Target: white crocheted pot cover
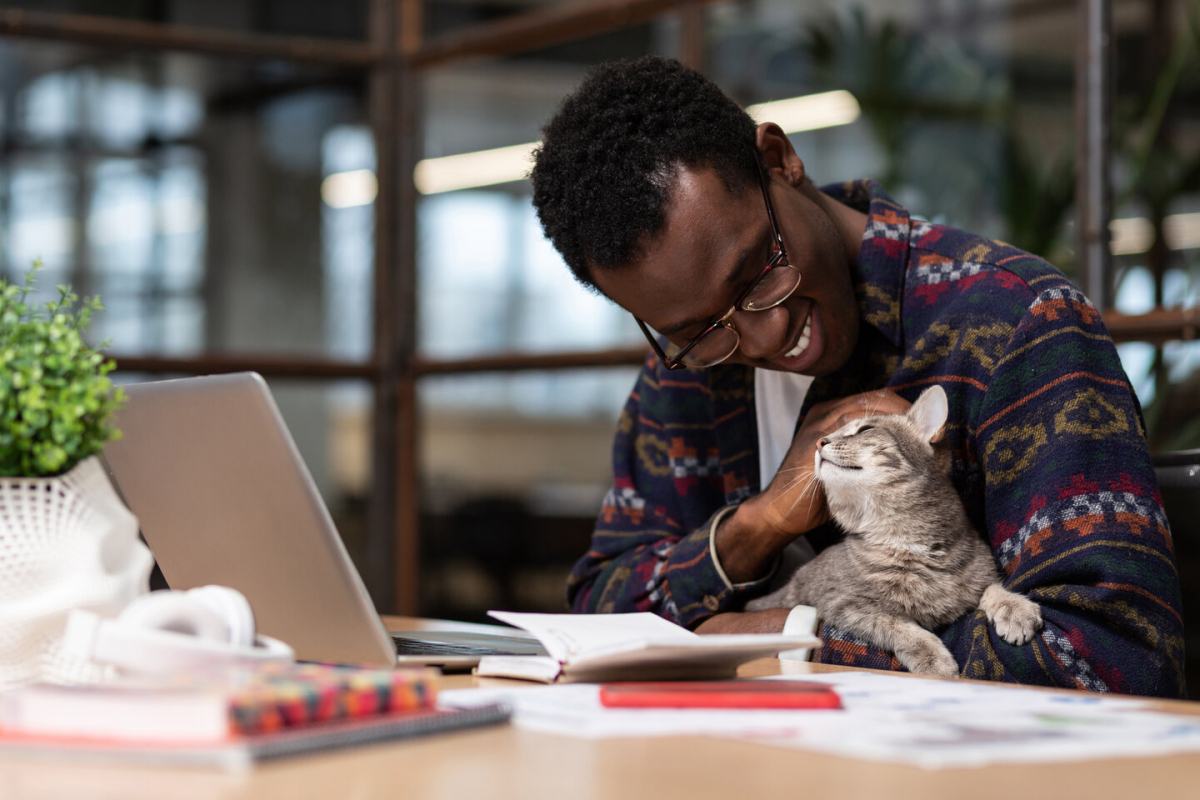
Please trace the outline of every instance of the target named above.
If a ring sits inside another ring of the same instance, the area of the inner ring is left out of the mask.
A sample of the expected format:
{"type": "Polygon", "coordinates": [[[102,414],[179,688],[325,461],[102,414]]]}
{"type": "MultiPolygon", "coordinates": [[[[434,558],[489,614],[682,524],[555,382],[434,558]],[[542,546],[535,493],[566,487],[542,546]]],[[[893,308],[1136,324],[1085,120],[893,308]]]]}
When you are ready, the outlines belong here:
{"type": "Polygon", "coordinates": [[[153,558],[138,536],[138,522],[119,499],[97,458],[88,458],[64,475],[51,478],[0,478],[0,689],[34,680],[61,682],[89,682],[105,677],[95,666],[64,657],[59,648],[68,611],[86,607],[108,617],[116,614],[135,597],[146,592],[153,558]]]}

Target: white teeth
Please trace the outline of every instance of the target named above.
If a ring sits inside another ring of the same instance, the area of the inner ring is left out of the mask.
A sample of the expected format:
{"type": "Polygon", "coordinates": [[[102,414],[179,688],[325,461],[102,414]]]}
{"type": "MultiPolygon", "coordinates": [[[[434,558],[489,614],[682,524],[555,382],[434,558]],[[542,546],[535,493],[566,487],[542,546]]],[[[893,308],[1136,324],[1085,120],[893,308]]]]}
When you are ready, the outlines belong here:
{"type": "Polygon", "coordinates": [[[811,313],[802,330],[796,345],[790,350],[783,355],[787,358],[793,358],[798,356],[806,350],[811,340],[811,313]]]}

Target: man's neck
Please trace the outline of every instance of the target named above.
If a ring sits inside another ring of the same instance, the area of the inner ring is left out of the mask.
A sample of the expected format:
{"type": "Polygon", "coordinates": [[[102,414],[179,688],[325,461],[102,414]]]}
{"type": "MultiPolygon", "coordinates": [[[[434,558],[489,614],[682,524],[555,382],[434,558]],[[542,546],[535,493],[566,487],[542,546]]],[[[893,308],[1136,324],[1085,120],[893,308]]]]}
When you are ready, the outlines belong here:
{"type": "Polygon", "coordinates": [[[831,219],[844,245],[848,257],[852,262],[857,259],[860,247],[868,221],[868,215],[843,204],[821,192],[816,192],[816,201],[831,219]]]}

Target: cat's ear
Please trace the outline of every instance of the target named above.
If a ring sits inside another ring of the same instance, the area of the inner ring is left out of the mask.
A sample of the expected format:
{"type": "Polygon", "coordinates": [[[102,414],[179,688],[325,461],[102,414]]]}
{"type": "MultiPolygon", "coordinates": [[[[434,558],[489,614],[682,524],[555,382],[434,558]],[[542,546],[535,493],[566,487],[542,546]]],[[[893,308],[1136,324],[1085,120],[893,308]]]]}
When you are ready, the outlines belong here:
{"type": "Polygon", "coordinates": [[[924,441],[932,443],[938,441],[941,437],[942,429],[948,419],[948,401],[944,389],[938,385],[934,385],[922,392],[907,413],[909,420],[914,424],[924,441]]]}

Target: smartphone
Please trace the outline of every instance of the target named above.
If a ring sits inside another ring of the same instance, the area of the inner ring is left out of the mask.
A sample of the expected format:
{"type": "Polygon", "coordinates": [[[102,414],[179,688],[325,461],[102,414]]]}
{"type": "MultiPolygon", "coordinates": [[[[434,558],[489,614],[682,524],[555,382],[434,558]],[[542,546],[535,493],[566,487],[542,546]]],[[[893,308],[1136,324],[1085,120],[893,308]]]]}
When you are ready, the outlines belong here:
{"type": "Polygon", "coordinates": [[[600,689],[600,701],[603,706],[611,708],[690,708],[729,709],[841,709],[842,705],[839,697],[830,685],[815,682],[783,680],[729,680],[721,681],[634,682],[603,684],[600,689]]]}

